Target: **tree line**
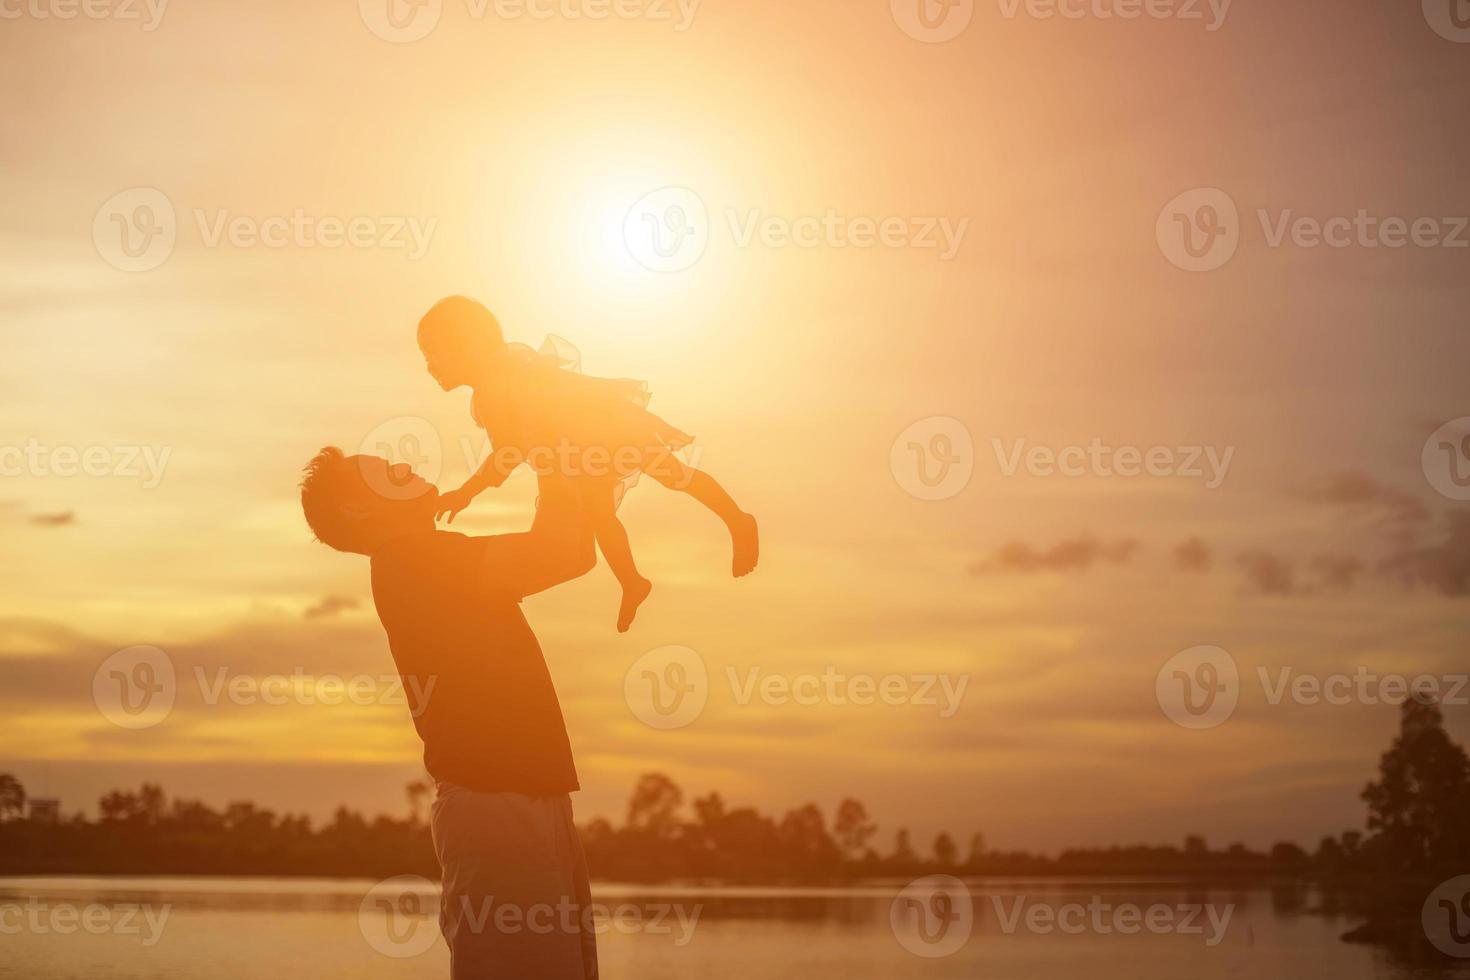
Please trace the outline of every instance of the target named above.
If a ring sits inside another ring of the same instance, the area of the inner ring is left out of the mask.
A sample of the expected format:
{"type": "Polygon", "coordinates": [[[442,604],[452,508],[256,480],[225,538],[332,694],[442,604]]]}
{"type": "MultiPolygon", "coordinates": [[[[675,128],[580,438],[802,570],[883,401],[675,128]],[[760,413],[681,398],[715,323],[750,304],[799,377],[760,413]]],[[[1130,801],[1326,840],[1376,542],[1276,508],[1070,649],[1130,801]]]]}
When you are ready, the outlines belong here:
{"type": "MultiPolygon", "coordinates": [[[[845,798],[829,816],[812,802],[776,817],[745,806],[732,806],[716,791],[686,802],[684,791],[665,774],[647,773],[634,785],[621,826],[599,817],[581,828],[590,868],[597,878],[635,882],[694,879],[740,882],[811,882],[926,875],[1167,874],[1205,878],[1280,875],[1338,878],[1355,875],[1432,875],[1440,869],[1470,868],[1470,758],[1446,734],[1437,703],[1411,698],[1403,705],[1400,731],[1362,795],[1368,807],[1366,830],[1325,837],[1311,851],[1285,841],[1261,853],[1238,843],[1214,850],[1200,836],[1188,836],[1180,846],[1139,846],[1065,850],[1055,857],[991,849],[979,831],[960,841],[946,831],[921,844],[903,827],[883,836],[862,801],[845,798]]],[[[0,874],[174,874],[386,877],[407,872],[437,878],[438,869],[424,812],[432,788],[422,781],[407,786],[408,817],[368,817],[342,806],[320,827],[303,815],[281,814],[241,801],[217,810],[197,800],[170,799],[158,785],[109,792],[99,800],[96,820],[78,814],[56,821],[26,818],[26,792],[16,777],[0,773],[0,874]]]]}

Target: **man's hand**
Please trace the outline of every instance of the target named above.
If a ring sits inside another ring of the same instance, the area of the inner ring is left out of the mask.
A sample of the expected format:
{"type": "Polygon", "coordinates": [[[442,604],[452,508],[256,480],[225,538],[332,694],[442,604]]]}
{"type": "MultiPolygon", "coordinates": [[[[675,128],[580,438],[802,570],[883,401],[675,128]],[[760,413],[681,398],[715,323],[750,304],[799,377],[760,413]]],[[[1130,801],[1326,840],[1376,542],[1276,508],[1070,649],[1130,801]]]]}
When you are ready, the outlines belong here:
{"type": "Polygon", "coordinates": [[[448,523],[452,524],[457,514],[469,506],[476,495],[475,489],[467,484],[458,489],[442,495],[437,499],[435,517],[436,521],[444,518],[447,513],[448,523]]]}

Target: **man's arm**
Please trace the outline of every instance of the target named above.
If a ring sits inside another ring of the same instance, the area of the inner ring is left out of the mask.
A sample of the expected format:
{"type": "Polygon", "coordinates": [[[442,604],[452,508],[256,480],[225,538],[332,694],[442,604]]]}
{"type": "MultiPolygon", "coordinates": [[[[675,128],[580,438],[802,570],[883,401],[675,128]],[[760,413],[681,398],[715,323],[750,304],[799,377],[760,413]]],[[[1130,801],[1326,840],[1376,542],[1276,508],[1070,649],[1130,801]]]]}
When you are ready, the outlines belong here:
{"type": "Polygon", "coordinates": [[[592,524],[582,505],[578,487],[573,480],[560,476],[545,476],[540,479],[537,511],[530,530],[526,532],[470,538],[478,552],[476,565],[480,585],[487,591],[507,592],[519,598],[537,593],[581,576],[592,568],[596,561],[592,524]]]}

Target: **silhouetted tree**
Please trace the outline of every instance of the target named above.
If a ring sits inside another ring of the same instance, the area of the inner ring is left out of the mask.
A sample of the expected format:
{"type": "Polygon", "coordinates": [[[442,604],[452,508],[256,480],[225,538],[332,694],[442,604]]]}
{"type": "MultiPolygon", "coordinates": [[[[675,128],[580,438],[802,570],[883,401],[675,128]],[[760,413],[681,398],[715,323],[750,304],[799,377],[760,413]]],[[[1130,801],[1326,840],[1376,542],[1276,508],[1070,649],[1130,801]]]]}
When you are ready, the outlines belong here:
{"type": "Polygon", "coordinates": [[[865,807],[858,799],[846,798],[840,803],[835,817],[833,830],[838,846],[846,856],[855,857],[863,852],[868,842],[877,830],[877,825],[870,821],[865,807]]]}
{"type": "Polygon", "coordinates": [[[26,793],[22,785],[16,777],[7,773],[0,773],[0,821],[9,817],[19,818],[23,814],[26,801],[26,793]]]}
{"type": "Polygon", "coordinates": [[[432,789],[429,783],[423,780],[417,780],[407,784],[405,791],[409,803],[412,823],[418,824],[422,822],[421,815],[424,801],[430,794],[432,789]]]}
{"type": "Polygon", "coordinates": [[[1442,714],[1437,703],[1426,695],[1407,698],[1402,706],[1400,733],[1381,758],[1379,778],[1366,786],[1361,796],[1369,806],[1368,825],[1372,835],[1366,845],[1370,861],[1383,871],[1411,872],[1464,866],[1470,859],[1470,758],[1444,731],[1442,714]]]}
{"type": "Polygon", "coordinates": [[[683,800],[682,790],[667,776],[659,773],[642,775],[635,787],[629,803],[627,825],[632,830],[650,831],[656,836],[670,836],[677,827],[676,813],[683,800]]]}
{"type": "Polygon", "coordinates": [[[933,845],[933,851],[937,864],[943,868],[951,868],[955,866],[958,854],[958,847],[947,832],[941,832],[936,838],[933,845]]]}

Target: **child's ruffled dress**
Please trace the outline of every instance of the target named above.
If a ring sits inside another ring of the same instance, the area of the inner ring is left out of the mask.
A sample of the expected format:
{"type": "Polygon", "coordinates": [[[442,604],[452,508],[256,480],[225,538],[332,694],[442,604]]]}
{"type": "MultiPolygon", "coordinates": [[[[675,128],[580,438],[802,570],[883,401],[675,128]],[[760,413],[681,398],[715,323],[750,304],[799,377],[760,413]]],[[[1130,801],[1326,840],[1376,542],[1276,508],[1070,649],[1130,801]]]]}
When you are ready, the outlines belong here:
{"type": "Polygon", "coordinates": [[[591,377],[580,373],[580,352],[564,339],[550,334],[538,351],[522,344],[507,344],[504,367],[492,389],[476,389],[470,408],[476,423],[486,430],[495,449],[514,447],[528,455],[538,448],[575,461],[571,474],[618,482],[614,492],[618,498],[637,481],[641,468],[631,464],[635,454],[640,465],[661,453],[672,454],[692,444],[694,438],[648,410],[651,394],[645,381],[591,377]],[[593,447],[606,452],[587,456],[586,450],[593,447]],[[576,450],[567,456],[564,446],[576,450]]]}

